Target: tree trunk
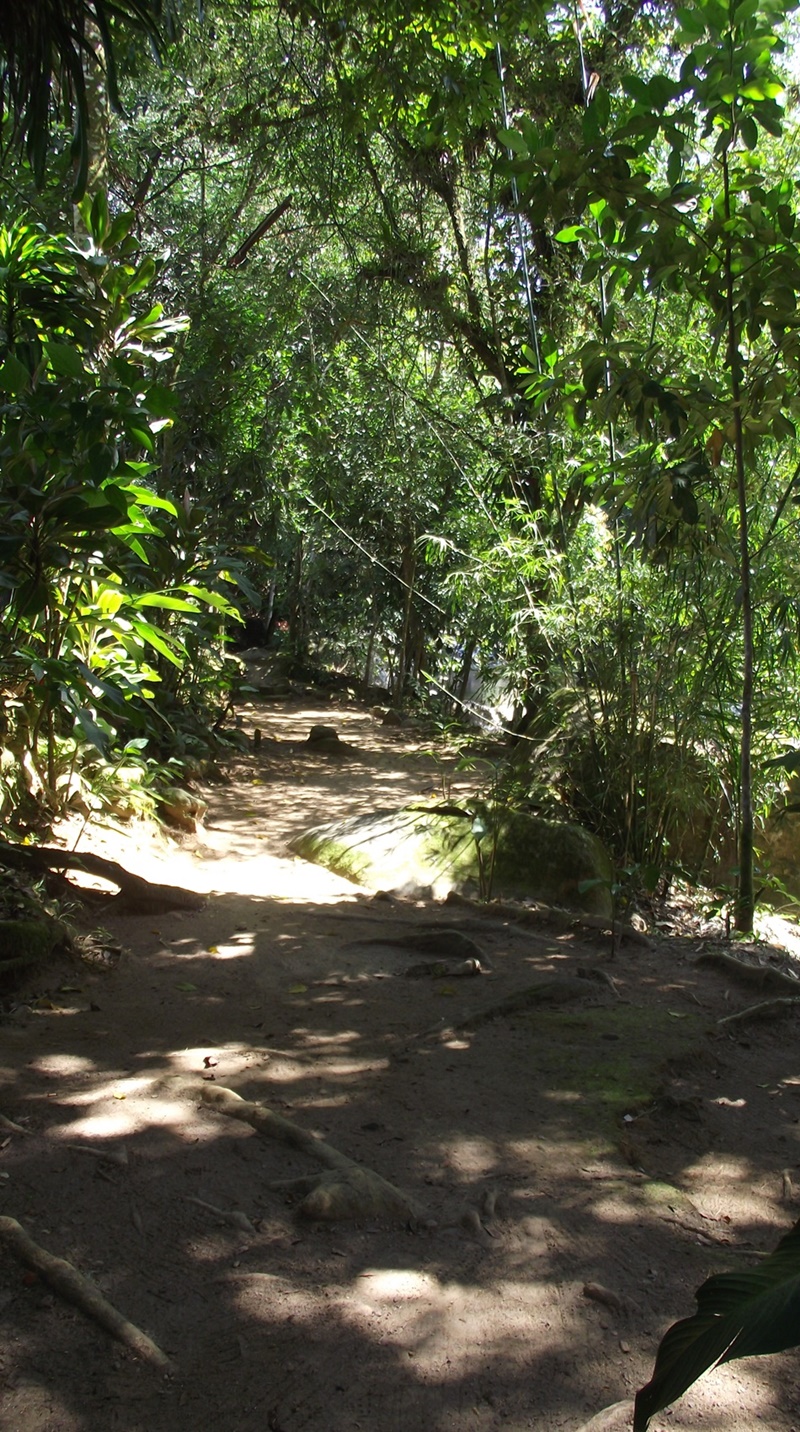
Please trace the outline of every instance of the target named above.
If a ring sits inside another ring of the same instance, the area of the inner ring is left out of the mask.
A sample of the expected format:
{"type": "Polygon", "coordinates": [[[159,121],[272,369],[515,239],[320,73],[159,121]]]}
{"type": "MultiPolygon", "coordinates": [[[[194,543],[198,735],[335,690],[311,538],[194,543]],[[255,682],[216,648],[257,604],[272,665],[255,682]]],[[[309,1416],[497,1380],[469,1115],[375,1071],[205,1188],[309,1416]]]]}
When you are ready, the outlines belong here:
{"type": "Polygon", "coordinates": [[[405,692],[411,655],[410,644],[412,626],[415,567],[415,549],[411,538],[403,550],[401,562],[400,575],[404,585],[403,617],[399,643],[398,664],[396,676],[392,691],[393,699],[401,704],[405,692]]]}
{"type": "Polygon", "coordinates": [[[307,655],[307,627],[304,596],[303,595],[304,540],[302,533],[299,535],[293,563],[292,584],[289,611],[289,642],[291,651],[295,658],[303,661],[307,655]]]}
{"type": "MultiPolygon", "coordinates": [[[[725,281],[728,339],[728,359],[730,368],[734,431],[734,445],[739,531],[740,583],[743,647],[741,702],[740,786],[738,843],[739,869],[735,914],[735,928],[742,933],[752,933],[754,920],[753,821],[752,794],[752,713],[754,656],[746,472],[744,455],[741,386],[742,362],[734,303],[734,281],[730,240],[726,241],[725,254],[725,281]]],[[[730,189],[728,160],[726,153],[723,157],[723,173],[726,221],[731,219],[730,189]]]]}
{"type": "Polygon", "coordinates": [[[467,642],[463,653],[460,670],[456,680],[453,693],[454,705],[457,711],[463,709],[467,699],[470,678],[477,644],[476,637],[470,637],[467,642]]]}
{"type": "Polygon", "coordinates": [[[380,609],[377,594],[373,594],[373,618],[368,643],[363,676],[363,685],[366,690],[373,685],[373,672],[375,649],[380,622],[380,609]]]}
{"type": "MultiPolygon", "coordinates": [[[[83,63],[86,96],[88,168],[86,179],[86,193],[91,197],[108,192],[109,104],[106,82],[106,60],[100,33],[96,25],[90,22],[86,26],[86,50],[83,63]]],[[[86,230],[76,207],[73,211],[74,232],[77,238],[86,238],[86,230]]]]}

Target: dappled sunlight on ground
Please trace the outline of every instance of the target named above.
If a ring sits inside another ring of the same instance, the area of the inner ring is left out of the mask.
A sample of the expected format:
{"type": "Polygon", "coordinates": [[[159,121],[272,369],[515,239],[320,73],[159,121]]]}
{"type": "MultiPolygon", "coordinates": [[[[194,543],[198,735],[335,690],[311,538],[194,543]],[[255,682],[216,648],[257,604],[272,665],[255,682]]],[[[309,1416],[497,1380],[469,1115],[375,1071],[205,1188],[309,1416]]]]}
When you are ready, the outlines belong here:
{"type": "MultiPolygon", "coordinates": [[[[415,799],[440,783],[440,768],[417,733],[384,729],[361,709],[334,710],[320,701],[244,711],[263,732],[260,748],[235,758],[229,782],[209,787],[206,825],[182,843],[143,827],[81,835],[87,846],[154,880],[210,893],[202,911],[126,917],[107,907],[98,917],[126,951],[110,973],[79,965],[46,973],[0,1030],[2,1111],[28,1133],[0,1132],[0,1210],[21,1219],[43,1246],[75,1263],[174,1357],[179,1371],[167,1383],[110,1343],[99,1329],[4,1262],[0,1270],[1,1432],[195,1432],[206,1425],[232,1432],[571,1432],[601,1407],[628,1397],[648,1378],[660,1333],[693,1308],[693,1290],[713,1271],[750,1265],[792,1222],[800,1176],[799,1103],[789,1024],[725,1035],[715,1021],[745,1001],[713,970],[694,964],[692,941],[659,941],[653,950],[624,946],[612,961],[604,936],[522,928],[502,916],[408,900],[375,901],[356,886],[287,855],[286,840],[305,826],[415,799]],[[427,1221],[392,1224],[369,1214],[335,1227],[298,1218],[294,1193],[281,1184],[317,1171],[306,1151],[266,1138],[202,1101],[215,1086],[259,1102],[415,1197],[427,1221]],[[470,932],[492,972],[477,979],[408,974],[418,955],[395,942],[442,925],[470,932]],[[597,973],[576,1005],[484,1017],[489,1007],[540,980],[582,970],[597,973]],[[326,758],[301,749],[311,724],[333,724],[359,754],[326,758]],[[588,1283],[610,1290],[618,1306],[587,1297],[588,1283]]],[[[789,1432],[800,1426],[800,1405],[787,1358],[765,1358],[716,1372],[655,1423],[652,1432],[750,1432],[758,1425],[789,1432]]]]}

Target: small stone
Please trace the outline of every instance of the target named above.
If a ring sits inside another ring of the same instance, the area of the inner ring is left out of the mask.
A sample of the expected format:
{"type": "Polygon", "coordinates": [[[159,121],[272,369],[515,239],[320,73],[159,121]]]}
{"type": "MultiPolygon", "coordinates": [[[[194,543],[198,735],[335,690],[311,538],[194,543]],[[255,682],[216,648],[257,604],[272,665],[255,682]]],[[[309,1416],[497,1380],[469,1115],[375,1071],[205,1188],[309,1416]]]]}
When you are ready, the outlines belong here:
{"type": "Polygon", "coordinates": [[[307,738],[308,744],[314,744],[321,741],[337,741],[339,738],[335,726],[320,724],[312,727],[307,738]]]}

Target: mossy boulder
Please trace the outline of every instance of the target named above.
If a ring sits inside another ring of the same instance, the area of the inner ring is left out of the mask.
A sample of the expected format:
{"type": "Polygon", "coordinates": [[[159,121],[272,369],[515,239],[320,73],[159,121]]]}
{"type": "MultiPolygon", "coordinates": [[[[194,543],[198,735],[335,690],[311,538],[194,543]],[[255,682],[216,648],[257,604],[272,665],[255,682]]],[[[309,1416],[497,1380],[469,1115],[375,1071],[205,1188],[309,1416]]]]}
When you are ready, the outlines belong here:
{"type": "Polygon", "coordinates": [[[0,989],[6,989],[15,985],[20,977],[36,966],[43,964],[60,948],[70,948],[70,939],[66,927],[59,921],[43,913],[39,918],[0,919],[0,989]]]}
{"type": "Polygon", "coordinates": [[[611,915],[612,862],[599,839],[578,825],[550,820],[516,811],[483,818],[487,829],[478,846],[473,831],[473,813],[414,807],[362,816],[309,829],[290,842],[293,852],[368,888],[393,890],[406,895],[444,897],[451,891],[512,899],[525,897],[594,914],[611,915]]]}

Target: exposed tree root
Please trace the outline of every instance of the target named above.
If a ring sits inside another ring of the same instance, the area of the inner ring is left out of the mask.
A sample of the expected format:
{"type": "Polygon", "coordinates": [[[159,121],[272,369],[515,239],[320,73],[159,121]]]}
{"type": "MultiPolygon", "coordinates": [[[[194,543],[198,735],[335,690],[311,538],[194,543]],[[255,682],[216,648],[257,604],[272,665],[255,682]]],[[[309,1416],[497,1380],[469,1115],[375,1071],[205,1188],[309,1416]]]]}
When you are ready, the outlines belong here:
{"type": "Polygon", "coordinates": [[[0,1129],[13,1133],[25,1135],[29,1135],[31,1131],[14,1122],[2,1114],[0,1114],[0,1129]]]}
{"type": "Polygon", "coordinates": [[[451,1038],[461,1032],[476,1029],[494,1020],[538,1007],[562,1004],[585,998],[598,992],[590,983],[588,977],[560,976],[540,981],[492,1004],[475,1011],[461,1020],[447,1025],[438,1024],[412,1036],[406,1043],[406,1047],[411,1047],[421,1041],[436,1038],[451,1038]]]}
{"type": "Polygon", "coordinates": [[[256,1236],[256,1229],[250,1220],[241,1210],[224,1210],[196,1197],[186,1195],[185,1201],[193,1204],[215,1215],[223,1222],[250,1236],[256,1236]]]}
{"type": "Polygon", "coordinates": [[[414,979],[429,978],[444,979],[479,976],[490,973],[490,968],[482,963],[477,959],[472,958],[456,963],[442,961],[426,962],[415,964],[403,971],[404,977],[414,979]]]}
{"type": "Polygon", "coordinates": [[[453,1026],[457,1030],[474,1029],[497,1018],[515,1014],[536,1007],[562,1004],[585,998],[595,992],[586,978],[565,976],[545,980],[516,992],[497,1002],[474,1012],[453,1026]]]}
{"type": "MultiPolygon", "coordinates": [[[[36,876],[66,869],[81,870],[112,882],[119,887],[118,901],[130,913],[155,914],[172,909],[198,910],[204,904],[204,897],[194,892],[167,885],[155,884],[126,870],[116,862],[89,852],[77,853],[50,847],[23,847],[0,841],[0,863],[36,876]]],[[[72,892],[79,896],[84,892],[72,885],[72,892]]]]}
{"type": "Polygon", "coordinates": [[[616,1403],[596,1413],[589,1421],[582,1424],[575,1432],[627,1432],[631,1424],[634,1408],[634,1400],[624,1400],[616,1403]]]}
{"type": "Polygon", "coordinates": [[[478,944],[460,931],[449,927],[439,929],[419,930],[409,935],[376,935],[371,938],[354,941],[353,944],[385,945],[414,952],[482,961],[484,957],[483,952],[478,944]]]}
{"type": "Polygon", "coordinates": [[[718,1020],[717,1028],[725,1028],[751,1021],[792,1012],[800,1006],[800,996],[794,997],[783,997],[761,1002],[718,1020]]]}
{"type": "Polygon", "coordinates": [[[593,1282],[588,1282],[583,1287],[582,1292],[584,1297],[606,1306],[616,1313],[623,1315],[628,1311],[624,1300],[612,1290],[607,1288],[603,1285],[593,1282]]]}
{"type": "Polygon", "coordinates": [[[325,1167],[325,1172],[304,1178],[285,1181],[270,1186],[305,1194],[297,1211],[305,1217],[324,1221],[375,1218],[419,1226],[431,1226],[431,1220],[421,1205],[372,1170],[362,1167],[314,1134],[307,1131],[261,1104],[244,1100],[232,1090],[207,1083],[202,1090],[202,1099],[222,1114],[247,1122],[263,1137],[277,1140],[306,1154],[325,1167]]]}
{"type": "Polygon", "coordinates": [[[143,1359],[165,1373],[173,1370],[172,1362],[148,1335],[127,1319],[105,1299],[93,1284],[68,1262],[49,1253],[34,1241],[18,1221],[8,1216],[1,1216],[0,1221],[0,1241],[24,1264],[33,1270],[57,1293],[143,1359]]]}
{"type": "Polygon", "coordinates": [[[767,965],[749,964],[723,952],[717,951],[708,951],[698,956],[694,962],[697,965],[710,965],[726,971],[742,983],[754,985],[765,991],[771,990],[787,992],[796,997],[800,997],[800,981],[787,974],[767,965]]]}
{"type": "Polygon", "coordinates": [[[564,930],[585,930],[613,935],[616,949],[625,941],[637,944],[649,950],[655,948],[649,937],[629,923],[587,913],[579,913],[552,906],[524,906],[502,901],[494,901],[488,904],[484,904],[451,890],[444,903],[464,906],[476,910],[488,918],[505,918],[520,926],[537,929],[548,925],[564,930]]]}

